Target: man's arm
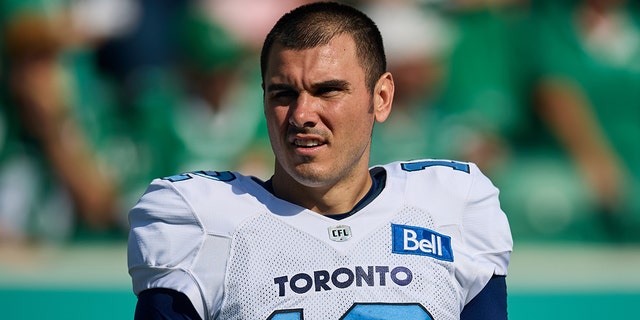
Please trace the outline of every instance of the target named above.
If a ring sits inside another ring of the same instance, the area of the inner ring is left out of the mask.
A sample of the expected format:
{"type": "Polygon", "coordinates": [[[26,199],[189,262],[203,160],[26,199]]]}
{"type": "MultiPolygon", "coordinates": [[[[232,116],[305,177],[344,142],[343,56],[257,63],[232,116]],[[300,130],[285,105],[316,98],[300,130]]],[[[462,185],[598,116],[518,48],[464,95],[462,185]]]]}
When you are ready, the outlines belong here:
{"type": "Polygon", "coordinates": [[[623,201],[625,186],[625,169],[617,153],[606,136],[592,105],[582,87],[570,78],[549,77],[540,81],[536,88],[536,111],[542,120],[566,150],[568,155],[574,160],[586,182],[593,191],[600,206],[607,212],[615,212],[623,201]]]}
{"type": "Polygon", "coordinates": [[[464,308],[461,314],[461,320],[507,320],[507,300],[506,277],[494,275],[480,293],[469,302],[464,308]]]}
{"type": "Polygon", "coordinates": [[[142,291],[139,295],[134,320],[160,320],[173,319],[192,320],[201,319],[197,312],[190,301],[187,296],[180,292],[174,290],[161,288],[155,288],[142,291]]]}

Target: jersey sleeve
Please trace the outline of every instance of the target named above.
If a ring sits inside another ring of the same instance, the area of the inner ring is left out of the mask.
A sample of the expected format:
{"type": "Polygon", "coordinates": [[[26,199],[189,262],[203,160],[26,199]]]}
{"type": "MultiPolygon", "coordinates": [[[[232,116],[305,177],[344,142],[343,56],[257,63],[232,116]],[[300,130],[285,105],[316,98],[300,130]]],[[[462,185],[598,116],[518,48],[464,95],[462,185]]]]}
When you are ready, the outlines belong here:
{"type": "Polygon", "coordinates": [[[492,183],[475,165],[471,164],[472,182],[470,187],[462,217],[462,239],[467,253],[466,262],[471,270],[475,271],[471,278],[471,282],[468,286],[467,303],[479,293],[494,275],[507,276],[507,270],[513,245],[510,229],[507,217],[500,207],[499,196],[499,191],[492,183]]]}
{"type": "Polygon", "coordinates": [[[205,308],[198,279],[193,269],[199,252],[204,242],[204,230],[199,220],[188,203],[169,181],[156,179],[149,187],[140,200],[129,213],[130,231],[128,242],[128,262],[129,272],[132,278],[134,291],[137,296],[146,289],[155,288],[165,288],[174,290],[185,294],[204,319],[205,308]]]}
{"type": "Polygon", "coordinates": [[[170,289],[158,288],[143,290],[138,296],[138,300],[135,311],[134,320],[163,320],[167,319],[178,320],[198,320],[202,318],[195,309],[187,296],[182,293],[170,289]]]}
{"type": "Polygon", "coordinates": [[[484,287],[481,292],[474,297],[469,303],[465,305],[463,310],[460,316],[460,320],[508,320],[507,309],[507,290],[505,276],[493,276],[490,280],[484,287]]]}

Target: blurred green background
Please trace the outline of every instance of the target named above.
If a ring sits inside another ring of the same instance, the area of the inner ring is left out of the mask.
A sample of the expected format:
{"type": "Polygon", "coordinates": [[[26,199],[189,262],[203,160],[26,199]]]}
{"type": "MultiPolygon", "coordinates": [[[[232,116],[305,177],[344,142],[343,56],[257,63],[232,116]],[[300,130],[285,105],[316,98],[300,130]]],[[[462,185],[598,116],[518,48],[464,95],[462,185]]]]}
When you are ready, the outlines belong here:
{"type": "MultiPolygon", "coordinates": [[[[0,319],[131,319],[136,301],[126,269],[127,214],[153,178],[197,170],[236,170],[265,179],[270,177],[273,161],[263,120],[258,55],[265,34],[282,13],[308,0],[1,0],[0,9],[0,319]]],[[[371,164],[419,158],[444,158],[475,162],[500,190],[501,205],[508,216],[515,242],[508,278],[510,319],[632,319],[640,301],[640,31],[640,1],[620,0],[349,0],[372,17],[381,29],[396,87],[392,116],[374,129],[371,164]]]]}

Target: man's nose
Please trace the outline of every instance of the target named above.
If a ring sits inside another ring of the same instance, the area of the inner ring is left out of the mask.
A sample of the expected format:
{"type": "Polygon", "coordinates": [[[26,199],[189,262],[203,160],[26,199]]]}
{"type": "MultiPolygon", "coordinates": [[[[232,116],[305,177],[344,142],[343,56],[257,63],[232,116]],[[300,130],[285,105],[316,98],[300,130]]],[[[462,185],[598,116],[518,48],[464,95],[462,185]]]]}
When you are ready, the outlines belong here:
{"type": "Polygon", "coordinates": [[[304,92],[299,95],[294,103],[290,109],[289,123],[294,126],[299,127],[312,127],[316,124],[318,119],[317,108],[317,102],[315,98],[311,95],[304,92]]]}

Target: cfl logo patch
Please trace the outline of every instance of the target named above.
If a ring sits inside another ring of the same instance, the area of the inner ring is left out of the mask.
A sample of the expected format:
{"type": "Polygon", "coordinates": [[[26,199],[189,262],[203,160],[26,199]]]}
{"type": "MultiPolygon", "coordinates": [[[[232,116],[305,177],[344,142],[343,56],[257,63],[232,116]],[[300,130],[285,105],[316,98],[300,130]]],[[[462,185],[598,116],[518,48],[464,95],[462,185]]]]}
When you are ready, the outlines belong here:
{"type": "Polygon", "coordinates": [[[453,262],[453,254],[451,246],[451,237],[436,232],[426,228],[412,226],[392,224],[392,252],[398,254],[406,254],[427,256],[441,260],[453,262]]]}
{"type": "Polygon", "coordinates": [[[338,225],[340,226],[329,227],[328,230],[330,239],[337,242],[342,242],[346,241],[351,238],[351,229],[349,226],[345,225],[338,225]]]}

